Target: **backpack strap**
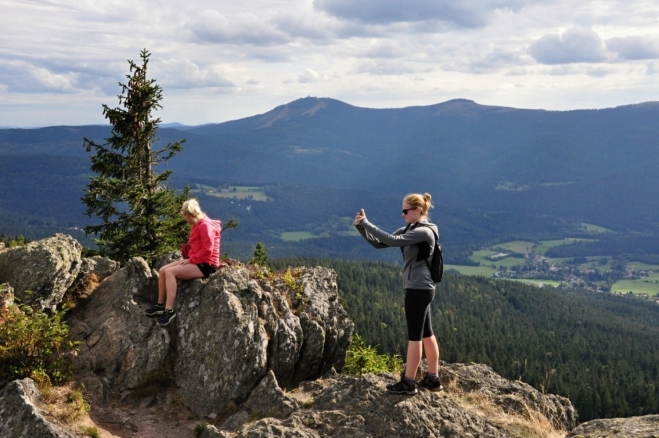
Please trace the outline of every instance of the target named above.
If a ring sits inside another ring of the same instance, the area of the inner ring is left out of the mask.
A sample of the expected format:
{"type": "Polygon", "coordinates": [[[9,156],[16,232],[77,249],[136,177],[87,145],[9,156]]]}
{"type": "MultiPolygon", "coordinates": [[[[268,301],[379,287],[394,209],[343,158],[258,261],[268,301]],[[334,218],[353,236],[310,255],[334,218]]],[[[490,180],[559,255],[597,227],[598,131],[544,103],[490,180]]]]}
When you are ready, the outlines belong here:
{"type": "MultiPolygon", "coordinates": [[[[421,227],[425,227],[429,229],[433,234],[435,238],[435,242],[433,246],[433,247],[438,245],[438,235],[430,225],[431,224],[420,224],[416,224],[421,227]]],[[[425,259],[424,259],[429,270],[430,270],[430,264],[428,263],[428,259],[430,257],[430,253],[428,256],[429,257],[425,259]]]]}

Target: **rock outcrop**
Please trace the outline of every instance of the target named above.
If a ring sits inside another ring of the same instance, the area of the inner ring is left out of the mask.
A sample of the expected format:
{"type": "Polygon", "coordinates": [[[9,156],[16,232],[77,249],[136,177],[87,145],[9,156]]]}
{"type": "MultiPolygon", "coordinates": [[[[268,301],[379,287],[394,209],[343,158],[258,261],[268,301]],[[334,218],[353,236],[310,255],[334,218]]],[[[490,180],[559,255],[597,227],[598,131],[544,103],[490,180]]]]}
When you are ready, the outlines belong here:
{"type": "Polygon", "coordinates": [[[14,289],[15,296],[25,303],[31,303],[40,302],[42,307],[52,309],[58,305],[66,292],[76,279],[80,271],[82,262],[81,258],[82,246],[70,236],[62,234],[56,234],[48,238],[33,242],[23,246],[0,252],[0,283],[8,282],[14,289]]]}
{"type": "Polygon", "coordinates": [[[49,416],[47,412],[39,406],[45,404],[34,382],[30,378],[17,380],[7,383],[0,391],[0,436],[10,438],[76,438],[70,433],[58,422],[49,416]]]}
{"type": "Polygon", "coordinates": [[[170,366],[165,360],[169,353],[173,363],[171,373],[178,391],[187,407],[198,415],[210,417],[235,410],[236,406],[246,401],[252,392],[270,371],[283,388],[301,380],[316,378],[333,367],[342,368],[352,331],[354,326],[337,300],[338,292],[335,272],[322,268],[305,269],[298,273],[294,286],[274,277],[269,279],[239,264],[222,269],[205,280],[180,282],[176,304],[177,317],[166,329],[160,328],[154,319],[146,317],[142,310],[157,298],[157,273],[138,258],[132,260],[124,267],[103,281],[87,301],[75,309],[71,322],[71,336],[84,342],[76,362],[88,388],[96,400],[106,399],[102,389],[112,388],[120,393],[139,387],[153,371],[170,366]],[[262,277],[259,281],[251,276],[262,277]]]}
{"type": "Polygon", "coordinates": [[[154,281],[151,270],[143,259],[137,258],[131,260],[121,269],[101,283],[86,302],[74,310],[70,322],[70,333],[74,339],[82,341],[80,345],[80,354],[74,359],[78,373],[84,380],[85,386],[96,401],[107,399],[102,388],[111,389],[119,393],[137,388],[150,372],[162,366],[169,350],[170,334],[156,325],[154,321],[146,317],[142,309],[133,298],[138,291],[153,288],[154,281]]]}
{"type": "Polygon", "coordinates": [[[583,423],[571,431],[565,438],[659,438],[659,415],[649,415],[647,416],[594,420],[583,423]]]}
{"type": "Polygon", "coordinates": [[[460,404],[460,400],[474,397],[485,398],[504,413],[523,418],[533,418],[529,415],[546,415],[547,422],[561,425],[567,416],[554,411],[556,403],[573,413],[568,400],[546,396],[530,388],[521,388],[524,393],[518,395],[517,402],[534,406],[520,415],[518,404],[498,402],[496,397],[502,394],[515,395],[516,383],[505,380],[479,365],[453,365],[442,363],[442,380],[449,391],[436,393],[422,390],[416,396],[395,396],[386,394],[385,385],[397,381],[398,377],[389,373],[351,377],[331,372],[321,380],[305,382],[289,396],[300,400],[298,407],[286,418],[264,415],[263,411],[252,410],[242,414],[243,424],[236,428],[236,414],[223,424],[209,430],[207,436],[223,436],[219,432],[233,432],[236,438],[281,436],[288,437],[452,437],[457,438],[478,437],[499,438],[515,436],[493,418],[474,413],[460,404]],[[463,380],[459,385],[455,378],[459,374],[463,380]]]}

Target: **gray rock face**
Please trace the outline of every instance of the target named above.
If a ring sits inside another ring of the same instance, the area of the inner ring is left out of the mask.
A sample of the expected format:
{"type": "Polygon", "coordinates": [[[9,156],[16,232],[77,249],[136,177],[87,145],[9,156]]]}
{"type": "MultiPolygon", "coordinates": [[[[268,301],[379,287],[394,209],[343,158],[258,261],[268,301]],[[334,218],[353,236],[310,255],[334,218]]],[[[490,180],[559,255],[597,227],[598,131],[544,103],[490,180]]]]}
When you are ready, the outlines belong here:
{"type": "Polygon", "coordinates": [[[37,405],[45,403],[34,382],[30,378],[16,380],[6,384],[0,391],[0,435],[4,438],[75,438],[68,432],[54,419],[50,419],[47,413],[37,405]]]}
{"type": "Polygon", "coordinates": [[[273,372],[269,371],[266,375],[252,392],[243,407],[249,409],[252,415],[262,417],[270,417],[285,418],[301,406],[298,401],[285,395],[283,391],[278,385],[277,381],[273,372]]]}
{"type": "Polygon", "coordinates": [[[565,438],[659,438],[659,415],[649,415],[647,416],[625,418],[605,419],[589,421],[581,424],[569,433],[565,438]]]}
{"type": "MultiPolygon", "coordinates": [[[[168,352],[170,339],[168,332],[157,326],[153,320],[146,317],[143,310],[133,298],[137,292],[154,287],[150,268],[142,258],[134,258],[121,269],[101,283],[87,301],[74,310],[71,319],[71,337],[83,341],[76,362],[80,375],[93,380],[92,373],[102,382],[116,390],[121,391],[137,387],[149,372],[161,366],[168,352]]],[[[95,394],[97,400],[102,394],[95,394]]],[[[99,385],[93,385],[100,391],[99,385]]]]}
{"type": "Polygon", "coordinates": [[[60,302],[65,293],[77,277],[82,265],[81,255],[82,249],[80,244],[70,236],[61,234],[56,234],[44,240],[32,242],[24,246],[0,252],[0,283],[7,282],[15,289],[15,295],[25,303],[40,302],[43,308],[55,308],[60,302]],[[33,292],[30,296],[25,292],[29,290],[33,292]]]}
{"type": "Polygon", "coordinates": [[[293,290],[278,280],[272,285],[265,279],[258,281],[249,279],[249,270],[239,266],[222,269],[205,282],[199,280],[183,283],[178,293],[175,344],[176,355],[174,372],[176,384],[188,407],[198,415],[212,416],[243,402],[270,369],[283,387],[299,380],[319,377],[323,371],[332,367],[342,368],[353,327],[346,313],[337,301],[336,273],[324,268],[305,269],[300,273],[299,283],[304,289],[303,293],[293,290]],[[200,389],[204,391],[205,397],[198,397],[200,389]],[[298,318],[292,307],[301,314],[298,318]]]}
{"type": "Polygon", "coordinates": [[[267,334],[258,317],[257,297],[248,288],[248,271],[241,269],[226,269],[210,277],[207,285],[198,280],[189,283],[180,288],[177,299],[176,351],[174,371],[176,384],[187,406],[198,415],[210,416],[224,410],[236,401],[243,401],[266,373],[267,359],[267,334]]]}
{"type": "Polygon", "coordinates": [[[502,408],[504,412],[528,417],[530,411],[543,412],[546,417],[556,429],[566,430],[572,430],[576,424],[576,412],[570,401],[566,398],[551,394],[543,394],[527,384],[519,381],[511,381],[504,378],[499,375],[487,365],[479,364],[448,364],[443,362],[439,365],[442,372],[442,380],[446,381],[448,385],[454,385],[460,390],[466,392],[473,392],[477,391],[502,408]]]}

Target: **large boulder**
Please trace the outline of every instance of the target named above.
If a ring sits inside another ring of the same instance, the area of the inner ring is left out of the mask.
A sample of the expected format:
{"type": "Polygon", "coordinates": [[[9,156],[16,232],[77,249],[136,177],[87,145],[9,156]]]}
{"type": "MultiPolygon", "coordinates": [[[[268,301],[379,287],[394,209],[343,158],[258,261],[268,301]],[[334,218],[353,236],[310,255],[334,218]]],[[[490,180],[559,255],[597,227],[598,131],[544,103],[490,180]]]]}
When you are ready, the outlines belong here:
{"type": "Polygon", "coordinates": [[[89,298],[72,312],[70,333],[73,339],[81,341],[80,352],[75,360],[80,373],[97,391],[101,391],[101,386],[93,381],[95,376],[104,386],[120,392],[138,387],[150,372],[162,366],[164,360],[168,353],[170,340],[168,332],[162,329],[146,316],[141,306],[133,297],[145,291],[154,291],[154,281],[151,270],[142,258],[134,258],[118,271],[103,281],[89,298]]]}
{"type": "Polygon", "coordinates": [[[17,380],[7,383],[0,391],[0,436],[6,438],[74,438],[73,434],[69,433],[59,422],[51,417],[42,407],[45,403],[34,382],[30,378],[17,380]]]}
{"type": "Polygon", "coordinates": [[[578,426],[569,433],[565,438],[644,438],[659,437],[659,415],[649,415],[636,417],[607,419],[594,420],[583,423],[578,426]]]}
{"type": "Polygon", "coordinates": [[[270,369],[281,386],[290,386],[293,382],[318,377],[331,368],[342,369],[353,328],[353,324],[337,300],[336,274],[332,270],[322,268],[304,269],[298,272],[295,285],[288,284],[276,276],[272,279],[249,279],[261,276],[244,266],[235,266],[220,270],[205,281],[197,280],[181,284],[177,300],[177,318],[174,339],[175,363],[174,372],[176,384],[187,406],[198,415],[212,416],[231,409],[246,400],[270,369]],[[200,389],[205,393],[204,397],[198,397],[200,389]]]}
{"type": "Polygon", "coordinates": [[[62,234],[56,234],[48,238],[30,243],[24,246],[0,252],[0,283],[8,282],[14,289],[15,295],[24,303],[30,304],[40,302],[42,308],[53,309],[59,304],[66,292],[78,276],[82,263],[81,255],[82,251],[82,246],[70,236],[62,234]]]}

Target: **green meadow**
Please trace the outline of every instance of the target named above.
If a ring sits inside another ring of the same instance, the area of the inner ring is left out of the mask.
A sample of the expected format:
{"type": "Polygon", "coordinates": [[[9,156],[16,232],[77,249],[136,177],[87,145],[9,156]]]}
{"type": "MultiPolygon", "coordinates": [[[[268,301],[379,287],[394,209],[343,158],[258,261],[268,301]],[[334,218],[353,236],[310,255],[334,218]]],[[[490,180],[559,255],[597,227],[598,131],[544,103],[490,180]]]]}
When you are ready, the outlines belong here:
{"type": "Polygon", "coordinates": [[[320,236],[307,231],[297,231],[293,232],[285,232],[281,233],[281,239],[287,241],[302,241],[300,240],[315,238],[320,236]]]}
{"type": "Polygon", "coordinates": [[[518,281],[523,283],[535,285],[540,287],[544,286],[548,286],[557,287],[561,284],[557,281],[548,280],[536,279],[520,279],[506,278],[506,280],[518,281]]]}
{"type": "Polygon", "coordinates": [[[454,269],[458,271],[461,275],[482,276],[491,277],[494,272],[497,270],[487,266],[474,266],[452,265],[445,265],[445,270],[454,269]]]}
{"type": "Polygon", "coordinates": [[[222,198],[245,200],[247,199],[255,201],[266,201],[270,199],[265,192],[264,187],[238,186],[229,186],[228,189],[220,189],[208,186],[198,184],[199,189],[204,191],[206,195],[222,198]]]}
{"type": "Polygon", "coordinates": [[[591,224],[586,223],[582,223],[581,225],[587,232],[592,233],[598,233],[613,232],[612,230],[599,226],[591,224]]]}
{"type": "Polygon", "coordinates": [[[635,280],[630,280],[626,279],[620,280],[613,284],[611,290],[612,292],[625,293],[631,292],[638,294],[659,295],[659,273],[652,273],[649,277],[645,277],[635,280]]]}
{"type": "Polygon", "coordinates": [[[533,246],[533,252],[540,254],[544,254],[551,248],[563,245],[568,245],[580,241],[593,241],[593,239],[573,238],[567,238],[563,239],[542,241],[540,245],[533,246]]]}
{"type": "Polygon", "coordinates": [[[524,253],[531,250],[536,243],[529,241],[525,241],[517,240],[519,241],[506,242],[494,245],[492,247],[500,248],[519,253],[524,253]]]}

